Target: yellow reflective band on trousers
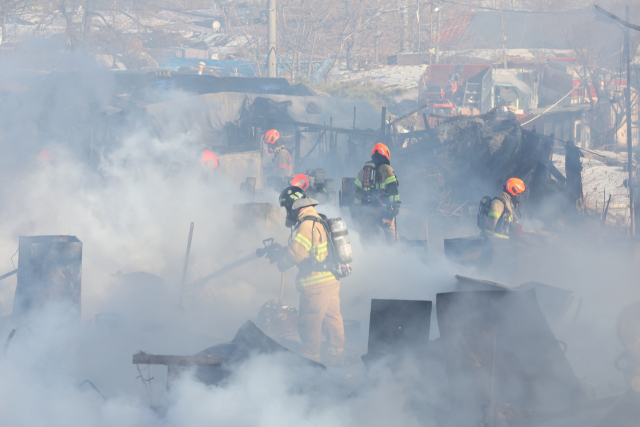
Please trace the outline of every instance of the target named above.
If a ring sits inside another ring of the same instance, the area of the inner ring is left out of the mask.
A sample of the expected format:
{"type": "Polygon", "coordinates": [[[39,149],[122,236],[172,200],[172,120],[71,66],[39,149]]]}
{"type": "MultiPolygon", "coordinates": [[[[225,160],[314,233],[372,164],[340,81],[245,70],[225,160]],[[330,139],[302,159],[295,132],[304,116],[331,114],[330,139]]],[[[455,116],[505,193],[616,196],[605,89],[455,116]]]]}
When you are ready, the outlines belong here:
{"type": "Polygon", "coordinates": [[[502,215],[501,214],[495,211],[489,211],[488,216],[491,217],[498,218],[502,215]]]}
{"type": "Polygon", "coordinates": [[[329,347],[328,350],[329,350],[329,354],[333,356],[337,356],[341,355],[344,349],[343,348],[329,347]]]}
{"type": "Polygon", "coordinates": [[[496,233],[493,231],[486,229],[485,230],[485,234],[488,236],[497,237],[495,238],[509,239],[509,236],[504,235],[502,234],[496,233]]]}

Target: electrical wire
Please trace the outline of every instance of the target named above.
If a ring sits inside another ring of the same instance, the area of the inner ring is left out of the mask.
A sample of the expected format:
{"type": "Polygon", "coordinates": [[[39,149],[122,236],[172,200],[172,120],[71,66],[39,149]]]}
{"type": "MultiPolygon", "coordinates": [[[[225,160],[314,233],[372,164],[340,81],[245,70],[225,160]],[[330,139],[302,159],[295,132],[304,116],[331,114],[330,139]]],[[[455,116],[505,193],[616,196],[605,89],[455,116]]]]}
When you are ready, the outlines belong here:
{"type": "MultiPolygon", "coordinates": [[[[575,87],[572,87],[572,88],[568,93],[555,103],[552,105],[542,113],[524,123],[520,125],[523,126],[535,120],[545,114],[560,103],[562,101],[570,95],[575,91],[575,87]]],[[[586,77],[580,81],[580,84],[586,80],[586,77]]],[[[591,90],[588,87],[587,90],[591,90]]]]}

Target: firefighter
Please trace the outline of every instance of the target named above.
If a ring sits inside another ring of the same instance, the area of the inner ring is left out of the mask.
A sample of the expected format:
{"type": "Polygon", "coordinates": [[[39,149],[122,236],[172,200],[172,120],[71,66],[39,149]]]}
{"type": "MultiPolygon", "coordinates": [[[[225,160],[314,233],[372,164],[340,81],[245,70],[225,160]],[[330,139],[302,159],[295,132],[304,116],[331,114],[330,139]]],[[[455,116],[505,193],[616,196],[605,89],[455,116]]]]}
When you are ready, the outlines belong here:
{"type": "Polygon", "coordinates": [[[331,359],[340,358],[344,348],[344,328],[339,299],[340,281],[322,265],[328,255],[327,236],[324,226],[319,222],[322,218],[313,207],[319,203],[310,197],[299,187],[292,186],[285,189],[280,196],[280,206],[285,208],[287,213],[285,226],[293,228],[288,247],[271,256],[277,259],[279,271],[284,271],[294,266],[299,267],[295,285],[300,293],[299,314],[299,333],[302,344],[301,354],[306,358],[319,362],[321,358],[321,340],[323,327],[328,334],[329,340],[328,352],[331,359]]]}
{"type": "Polygon", "coordinates": [[[280,134],[276,129],[272,129],[267,131],[264,137],[264,141],[267,145],[269,154],[274,154],[272,165],[273,175],[282,178],[288,178],[292,176],[293,168],[293,162],[289,151],[285,147],[284,145],[276,146],[276,142],[280,139],[280,134]]]}
{"type": "Polygon", "coordinates": [[[292,178],[291,182],[291,186],[297,187],[301,188],[304,192],[307,192],[309,188],[309,182],[308,177],[304,174],[297,174],[292,178]]]}
{"type": "Polygon", "coordinates": [[[218,157],[211,151],[205,150],[200,157],[200,162],[204,170],[209,170],[215,169],[218,167],[219,163],[218,157]]]}
{"type": "Polygon", "coordinates": [[[398,241],[395,218],[398,214],[401,202],[398,188],[399,184],[393,169],[390,165],[390,152],[387,146],[381,143],[376,143],[373,148],[371,155],[371,161],[367,162],[356,178],[355,183],[357,187],[354,202],[356,207],[355,211],[360,220],[363,229],[362,234],[365,239],[369,239],[378,232],[378,227],[383,229],[387,243],[391,244],[398,241]]]}
{"type": "Polygon", "coordinates": [[[521,227],[515,216],[516,208],[518,207],[520,195],[526,191],[526,186],[522,180],[518,178],[510,178],[499,195],[491,201],[485,224],[484,235],[504,239],[509,239],[510,226],[512,222],[517,226],[510,231],[517,237],[522,237],[521,227]]]}
{"type": "Polygon", "coordinates": [[[302,188],[305,193],[311,197],[317,200],[319,204],[323,204],[323,205],[331,203],[331,200],[325,189],[324,184],[315,184],[314,186],[310,186],[309,179],[306,174],[296,174],[291,180],[291,186],[296,186],[302,188]]]}

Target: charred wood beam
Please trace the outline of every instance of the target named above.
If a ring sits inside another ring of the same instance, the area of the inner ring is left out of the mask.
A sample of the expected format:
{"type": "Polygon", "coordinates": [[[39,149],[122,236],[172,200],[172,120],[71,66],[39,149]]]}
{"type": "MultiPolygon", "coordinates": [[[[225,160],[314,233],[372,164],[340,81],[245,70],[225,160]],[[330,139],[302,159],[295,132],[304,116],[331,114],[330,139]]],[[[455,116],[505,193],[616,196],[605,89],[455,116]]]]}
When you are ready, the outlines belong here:
{"type": "Polygon", "coordinates": [[[545,158],[541,158],[538,163],[540,163],[546,167],[551,173],[554,178],[563,184],[565,184],[567,180],[566,179],[559,170],[555,167],[551,161],[545,158]]]}
{"type": "Polygon", "coordinates": [[[14,269],[14,270],[5,274],[1,276],[0,275],[0,280],[2,280],[6,278],[11,276],[12,275],[17,273],[18,271],[18,269],[14,269]]]}
{"type": "Polygon", "coordinates": [[[428,134],[430,132],[426,130],[419,130],[417,131],[413,131],[404,133],[400,133],[397,135],[399,140],[405,140],[411,138],[420,138],[428,134]]]}
{"type": "Polygon", "coordinates": [[[397,123],[426,108],[427,108],[428,104],[424,104],[418,108],[401,116],[389,123],[389,126],[392,126],[397,123]]]}
{"type": "Polygon", "coordinates": [[[347,134],[352,134],[374,136],[378,136],[378,132],[372,131],[368,131],[356,129],[348,129],[316,124],[312,123],[293,121],[272,121],[272,123],[276,123],[294,126],[302,127],[307,128],[301,131],[309,131],[313,132],[322,131],[326,131],[347,134]]]}
{"type": "Polygon", "coordinates": [[[140,352],[133,355],[132,364],[155,365],[164,365],[171,366],[169,365],[186,366],[221,366],[221,360],[219,357],[203,356],[186,356],[164,355],[156,355],[140,352]]]}

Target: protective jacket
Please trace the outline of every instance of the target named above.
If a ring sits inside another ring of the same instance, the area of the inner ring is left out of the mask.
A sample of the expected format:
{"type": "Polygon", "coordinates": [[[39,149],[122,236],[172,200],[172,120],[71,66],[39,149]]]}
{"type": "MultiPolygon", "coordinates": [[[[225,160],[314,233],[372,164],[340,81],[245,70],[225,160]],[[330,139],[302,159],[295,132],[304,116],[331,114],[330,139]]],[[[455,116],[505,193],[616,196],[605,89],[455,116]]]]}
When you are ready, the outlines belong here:
{"type": "Polygon", "coordinates": [[[287,177],[292,176],[293,172],[293,163],[292,158],[288,150],[283,146],[279,146],[281,147],[276,148],[272,164],[274,175],[282,177],[287,177]]]}
{"type": "Polygon", "coordinates": [[[509,226],[514,220],[514,208],[511,195],[507,191],[502,191],[491,203],[488,214],[488,217],[485,223],[485,229],[484,231],[486,235],[505,239],[509,239],[509,226]]]}
{"type": "Polygon", "coordinates": [[[296,286],[298,291],[320,288],[334,284],[340,284],[331,271],[320,271],[318,263],[322,263],[328,255],[328,242],[326,232],[322,224],[309,220],[301,220],[306,217],[313,217],[321,219],[313,207],[301,208],[298,218],[299,223],[293,233],[284,257],[278,263],[278,268],[283,271],[297,265],[299,270],[296,280],[296,286]]]}
{"type": "Polygon", "coordinates": [[[387,213],[390,219],[394,217],[398,214],[400,206],[400,197],[398,189],[398,182],[393,169],[386,158],[382,158],[381,162],[368,161],[355,179],[355,184],[357,187],[354,201],[356,205],[375,207],[379,207],[387,213]]]}

